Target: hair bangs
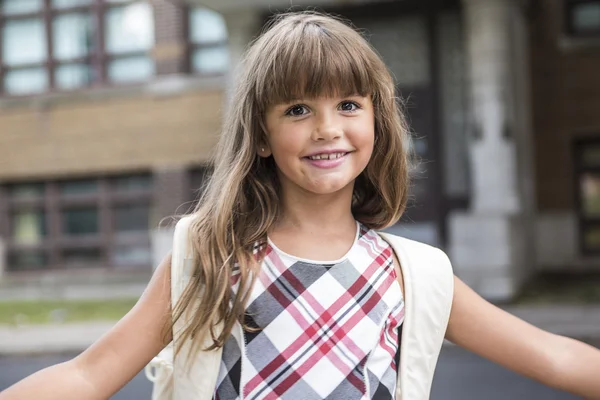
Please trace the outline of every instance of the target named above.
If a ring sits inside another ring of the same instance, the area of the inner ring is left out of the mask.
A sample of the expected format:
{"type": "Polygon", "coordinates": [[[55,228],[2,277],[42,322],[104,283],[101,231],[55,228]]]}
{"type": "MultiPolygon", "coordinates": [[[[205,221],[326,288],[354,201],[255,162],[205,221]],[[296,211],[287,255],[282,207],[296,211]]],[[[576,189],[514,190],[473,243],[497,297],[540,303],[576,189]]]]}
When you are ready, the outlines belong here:
{"type": "Polygon", "coordinates": [[[265,110],[272,105],[291,102],[298,99],[358,95],[365,96],[373,94],[376,89],[370,70],[374,67],[370,49],[358,33],[346,26],[336,31],[313,22],[296,25],[284,38],[274,38],[276,44],[263,69],[262,78],[257,81],[258,104],[265,110]]]}

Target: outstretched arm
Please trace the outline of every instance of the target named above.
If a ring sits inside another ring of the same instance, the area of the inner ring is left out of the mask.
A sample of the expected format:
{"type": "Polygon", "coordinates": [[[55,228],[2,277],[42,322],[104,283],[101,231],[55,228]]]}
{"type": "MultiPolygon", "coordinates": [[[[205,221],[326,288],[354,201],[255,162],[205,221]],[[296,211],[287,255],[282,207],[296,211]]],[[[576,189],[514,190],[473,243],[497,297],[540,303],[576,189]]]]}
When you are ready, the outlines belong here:
{"type": "Polygon", "coordinates": [[[494,306],[479,296],[459,279],[455,277],[455,293],[446,338],[452,342],[462,347],[518,373],[550,386],[582,396],[588,399],[600,399],[600,350],[578,341],[544,331],[494,306]]]}
{"type": "MultiPolygon", "coordinates": [[[[89,348],[73,360],[47,368],[34,374],[0,393],[0,400],[27,400],[31,399],[42,400],[79,400],[83,399],[92,400],[108,399],[138,373],[166,344],[162,337],[163,326],[170,320],[170,253],[157,269],[148,287],[134,308],[106,334],[89,348]]],[[[168,342],[171,338],[163,338],[168,342]]]]}

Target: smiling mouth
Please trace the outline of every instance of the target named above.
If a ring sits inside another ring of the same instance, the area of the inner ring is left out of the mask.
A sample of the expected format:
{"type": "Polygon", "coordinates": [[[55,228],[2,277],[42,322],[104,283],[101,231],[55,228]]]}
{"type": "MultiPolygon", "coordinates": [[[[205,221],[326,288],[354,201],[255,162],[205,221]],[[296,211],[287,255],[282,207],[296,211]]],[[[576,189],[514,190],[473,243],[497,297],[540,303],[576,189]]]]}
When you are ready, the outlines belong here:
{"type": "Polygon", "coordinates": [[[305,157],[306,159],[313,160],[333,160],[341,158],[350,153],[346,152],[340,152],[338,153],[318,154],[316,155],[305,157]]]}

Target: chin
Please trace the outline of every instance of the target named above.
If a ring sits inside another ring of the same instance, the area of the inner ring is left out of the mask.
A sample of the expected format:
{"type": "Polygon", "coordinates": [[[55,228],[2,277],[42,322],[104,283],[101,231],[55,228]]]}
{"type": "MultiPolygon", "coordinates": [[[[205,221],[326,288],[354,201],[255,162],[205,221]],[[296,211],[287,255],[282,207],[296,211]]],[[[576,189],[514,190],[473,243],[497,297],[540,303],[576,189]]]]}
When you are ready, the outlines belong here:
{"type": "Polygon", "coordinates": [[[325,183],[324,181],[320,183],[316,183],[312,184],[304,188],[307,190],[316,194],[324,195],[337,193],[345,189],[354,182],[329,182],[325,183]]]}

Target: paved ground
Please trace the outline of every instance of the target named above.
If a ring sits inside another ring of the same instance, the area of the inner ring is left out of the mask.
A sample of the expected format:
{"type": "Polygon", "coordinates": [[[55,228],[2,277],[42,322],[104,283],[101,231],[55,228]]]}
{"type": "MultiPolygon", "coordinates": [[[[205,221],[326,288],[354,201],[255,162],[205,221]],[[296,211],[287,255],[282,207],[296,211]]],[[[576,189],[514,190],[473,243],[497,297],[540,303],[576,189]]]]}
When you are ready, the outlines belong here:
{"type": "MultiPolygon", "coordinates": [[[[431,400],[530,400],[534,399],[553,400],[577,400],[577,397],[548,388],[530,380],[526,379],[456,347],[445,347],[442,353],[434,381],[431,400]]],[[[42,368],[69,359],[72,355],[47,355],[34,357],[12,356],[0,357],[0,391],[22,378],[42,368]]],[[[116,395],[111,398],[114,400],[149,400],[151,395],[151,384],[140,374],[116,395]]]]}
{"type": "Polygon", "coordinates": [[[455,346],[443,348],[433,385],[431,399],[436,400],[554,400],[575,400],[581,398],[549,388],[531,380],[527,379],[455,346]]]}

